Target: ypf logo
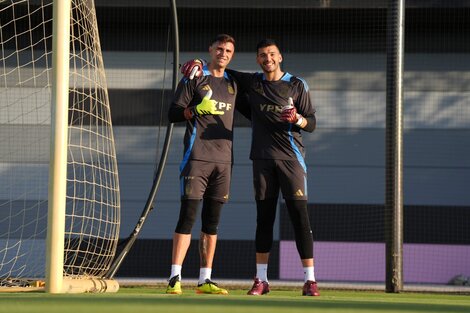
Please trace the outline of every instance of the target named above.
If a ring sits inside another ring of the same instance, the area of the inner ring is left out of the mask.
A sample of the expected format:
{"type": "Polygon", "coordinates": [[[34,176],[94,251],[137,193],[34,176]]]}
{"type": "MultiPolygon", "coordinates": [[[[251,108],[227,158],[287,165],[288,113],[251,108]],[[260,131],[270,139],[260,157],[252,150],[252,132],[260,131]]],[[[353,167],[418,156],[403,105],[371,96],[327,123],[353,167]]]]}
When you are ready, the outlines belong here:
{"type": "Polygon", "coordinates": [[[218,110],[222,110],[229,111],[232,109],[233,105],[230,103],[221,102],[217,102],[216,107],[217,105],[218,110]]]}
{"type": "Polygon", "coordinates": [[[268,112],[279,113],[279,115],[282,111],[282,106],[278,105],[268,104],[260,104],[260,110],[263,112],[268,112]]]}

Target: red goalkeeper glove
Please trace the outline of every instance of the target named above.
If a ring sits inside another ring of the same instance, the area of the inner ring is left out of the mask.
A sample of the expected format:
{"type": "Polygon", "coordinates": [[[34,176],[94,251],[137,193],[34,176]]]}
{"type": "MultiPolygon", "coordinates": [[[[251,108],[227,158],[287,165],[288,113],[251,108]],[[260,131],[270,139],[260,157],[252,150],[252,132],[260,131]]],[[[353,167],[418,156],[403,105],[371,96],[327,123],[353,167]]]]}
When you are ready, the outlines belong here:
{"type": "Polygon", "coordinates": [[[202,76],[203,72],[203,67],[206,63],[204,60],[200,59],[195,59],[185,62],[181,68],[181,73],[182,73],[184,77],[189,78],[191,81],[194,77],[198,77],[202,76]]]}
{"type": "Polygon", "coordinates": [[[290,123],[296,123],[298,119],[297,114],[298,116],[297,111],[293,103],[293,101],[292,97],[289,97],[288,101],[288,105],[287,105],[282,108],[281,115],[281,120],[290,123]]]}
{"type": "Polygon", "coordinates": [[[291,108],[286,108],[282,110],[281,115],[281,120],[282,120],[289,123],[296,123],[298,120],[298,114],[295,107],[289,107],[291,108]]]}
{"type": "Polygon", "coordinates": [[[293,104],[293,100],[290,96],[288,100],[289,104],[286,106],[284,106],[281,112],[281,120],[286,122],[295,124],[301,128],[305,127],[306,123],[305,119],[299,114],[298,114],[296,109],[294,105],[293,104]]]}

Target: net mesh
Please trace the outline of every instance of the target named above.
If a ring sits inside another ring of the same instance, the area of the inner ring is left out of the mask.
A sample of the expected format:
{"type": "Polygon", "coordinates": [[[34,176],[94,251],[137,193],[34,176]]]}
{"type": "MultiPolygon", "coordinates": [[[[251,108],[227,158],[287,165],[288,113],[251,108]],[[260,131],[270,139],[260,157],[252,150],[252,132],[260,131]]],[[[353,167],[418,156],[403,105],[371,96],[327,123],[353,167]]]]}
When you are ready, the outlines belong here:
{"type": "MultiPolygon", "coordinates": [[[[43,279],[45,268],[45,242],[47,222],[47,208],[51,110],[52,1],[0,1],[1,82],[0,115],[0,199],[0,274],[2,286],[27,284],[28,279],[43,279]]],[[[119,233],[120,211],[119,183],[108,95],[93,1],[72,1],[71,32],[68,151],[64,275],[72,277],[100,277],[108,269],[116,250],[119,233]]]]}

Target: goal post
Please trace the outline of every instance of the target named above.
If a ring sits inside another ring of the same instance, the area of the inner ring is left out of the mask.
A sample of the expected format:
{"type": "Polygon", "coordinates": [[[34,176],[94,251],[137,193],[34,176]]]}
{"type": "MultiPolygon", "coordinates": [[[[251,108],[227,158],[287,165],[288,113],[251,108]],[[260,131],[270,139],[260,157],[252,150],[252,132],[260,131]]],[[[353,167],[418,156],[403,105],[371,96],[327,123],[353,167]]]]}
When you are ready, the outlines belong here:
{"type": "Polygon", "coordinates": [[[48,209],[46,264],[46,291],[52,293],[62,293],[64,258],[66,203],[67,161],[68,119],[68,111],[69,103],[68,99],[69,81],[70,25],[71,0],[53,0],[53,6],[52,67],[51,132],[48,209]]]}
{"type": "Polygon", "coordinates": [[[0,291],[31,291],[42,288],[51,293],[114,292],[119,289],[118,282],[104,278],[116,254],[120,223],[120,192],[117,162],[108,93],[94,4],[94,0],[0,0],[0,146],[0,257],[0,291]]]}

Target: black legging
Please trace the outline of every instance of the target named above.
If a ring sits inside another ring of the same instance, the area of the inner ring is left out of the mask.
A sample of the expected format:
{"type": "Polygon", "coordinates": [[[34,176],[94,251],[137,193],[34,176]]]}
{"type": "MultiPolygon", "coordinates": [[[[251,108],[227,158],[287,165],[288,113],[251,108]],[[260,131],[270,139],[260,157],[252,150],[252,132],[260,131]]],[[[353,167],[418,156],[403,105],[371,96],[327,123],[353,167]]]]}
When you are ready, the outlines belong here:
{"type": "MultiPolygon", "coordinates": [[[[307,200],[286,200],[286,204],[295,235],[296,246],[301,259],[308,259],[313,258],[313,240],[307,208],[307,200]]],[[[266,253],[271,251],[273,240],[273,230],[276,214],[277,202],[277,198],[270,198],[272,199],[257,200],[257,217],[256,240],[256,253],[266,253]]]]}
{"type": "MultiPolygon", "coordinates": [[[[222,202],[208,198],[203,199],[203,206],[201,214],[201,218],[202,226],[201,231],[207,234],[212,235],[216,235],[221,211],[223,204],[222,202]]],[[[200,200],[182,200],[180,210],[179,219],[175,231],[176,233],[185,234],[190,234],[195,221],[200,200]]]]}

